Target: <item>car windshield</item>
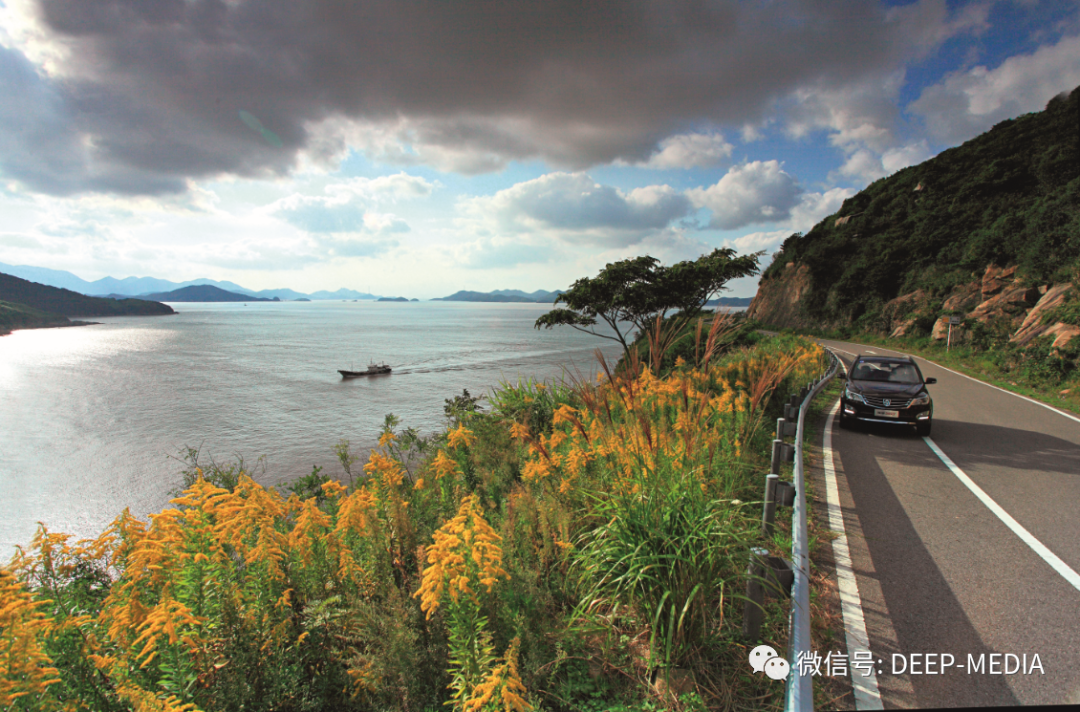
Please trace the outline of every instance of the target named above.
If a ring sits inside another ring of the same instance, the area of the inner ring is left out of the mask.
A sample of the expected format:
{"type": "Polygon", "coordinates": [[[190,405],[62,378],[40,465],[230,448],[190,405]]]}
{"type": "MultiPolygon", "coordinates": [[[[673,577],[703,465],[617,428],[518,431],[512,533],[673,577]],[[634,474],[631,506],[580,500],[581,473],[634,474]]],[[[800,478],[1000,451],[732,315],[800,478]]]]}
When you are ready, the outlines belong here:
{"type": "Polygon", "coordinates": [[[908,362],[874,361],[862,361],[857,364],[852,373],[851,379],[855,380],[896,383],[903,384],[917,384],[922,382],[918,372],[914,365],[908,362]]]}

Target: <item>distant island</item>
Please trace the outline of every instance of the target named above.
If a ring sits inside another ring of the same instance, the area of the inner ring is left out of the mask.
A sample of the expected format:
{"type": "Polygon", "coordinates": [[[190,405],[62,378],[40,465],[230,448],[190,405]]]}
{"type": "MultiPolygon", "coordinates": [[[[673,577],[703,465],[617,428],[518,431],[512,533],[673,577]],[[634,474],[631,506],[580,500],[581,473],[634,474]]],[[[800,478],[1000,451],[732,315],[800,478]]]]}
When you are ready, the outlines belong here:
{"type": "Polygon", "coordinates": [[[269,298],[257,297],[225,290],[209,285],[199,285],[186,287],[167,292],[147,294],[144,298],[156,301],[169,302],[280,302],[278,297],[269,298]]]}
{"type": "Polygon", "coordinates": [[[553,303],[561,290],[550,292],[543,290],[527,293],[520,290],[497,290],[486,293],[463,290],[442,298],[435,298],[430,301],[494,302],[546,303],[553,303]]]}
{"type": "MultiPolygon", "coordinates": [[[[382,302],[409,302],[410,299],[403,297],[396,297],[392,298],[388,297],[381,297],[375,301],[382,302]]],[[[418,301],[414,299],[413,301],[418,301]]]]}
{"type": "Polygon", "coordinates": [[[154,301],[135,299],[124,299],[120,300],[91,297],[69,290],[43,285],[0,272],[0,335],[18,329],[81,325],[86,322],[72,322],[69,317],[119,316],[130,315],[162,315],[175,313],[171,307],[154,301]]]}
{"type": "Polygon", "coordinates": [[[754,297],[736,298],[738,297],[722,297],[707,301],[705,306],[739,307],[749,307],[754,297]]]}

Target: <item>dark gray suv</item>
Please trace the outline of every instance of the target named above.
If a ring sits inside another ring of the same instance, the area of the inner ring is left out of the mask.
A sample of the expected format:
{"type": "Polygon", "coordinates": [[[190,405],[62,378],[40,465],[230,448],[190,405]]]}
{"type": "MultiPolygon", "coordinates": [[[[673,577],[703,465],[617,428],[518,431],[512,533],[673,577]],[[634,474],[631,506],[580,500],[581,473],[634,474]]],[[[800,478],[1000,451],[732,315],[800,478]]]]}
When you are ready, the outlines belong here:
{"type": "Polygon", "coordinates": [[[913,425],[920,436],[930,435],[933,413],[933,402],[925,386],[937,382],[934,378],[924,378],[914,360],[909,357],[890,357],[871,355],[859,355],[848,371],[846,384],[841,397],[840,422],[841,427],[849,427],[855,421],[913,425]]]}

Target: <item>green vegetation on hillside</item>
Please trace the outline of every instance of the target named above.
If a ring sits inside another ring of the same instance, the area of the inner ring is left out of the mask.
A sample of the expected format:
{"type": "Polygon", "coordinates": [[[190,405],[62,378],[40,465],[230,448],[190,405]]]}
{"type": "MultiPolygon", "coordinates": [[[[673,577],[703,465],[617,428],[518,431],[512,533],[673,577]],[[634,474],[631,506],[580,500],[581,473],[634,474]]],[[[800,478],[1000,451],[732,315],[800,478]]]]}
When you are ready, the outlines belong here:
{"type": "Polygon", "coordinates": [[[28,307],[24,305],[0,301],[0,336],[17,329],[37,328],[72,325],[72,321],[61,315],[53,314],[28,307]]]}
{"type": "Polygon", "coordinates": [[[917,166],[907,168],[875,182],[845,202],[839,212],[817,224],[806,235],[792,234],[763,275],[763,282],[780,277],[789,263],[808,265],[813,287],[801,298],[801,312],[817,323],[873,325],[886,301],[921,288],[933,298],[980,275],[988,264],[1019,266],[1019,273],[1032,285],[1069,281],[1080,262],[1080,147],[1078,143],[1080,88],[1052,100],[1044,111],[1001,122],[990,131],[917,166]]]}
{"type": "Polygon", "coordinates": [[[136,299],[127,299],[119,300],[86,296],[69,290],[52,287],[32,282],[9,275],[0,273],[0,300],[23,305],[41,311],[66,316],[105,316],[174,314],[174,310],[166,305],[155,302],[136,299]]]}

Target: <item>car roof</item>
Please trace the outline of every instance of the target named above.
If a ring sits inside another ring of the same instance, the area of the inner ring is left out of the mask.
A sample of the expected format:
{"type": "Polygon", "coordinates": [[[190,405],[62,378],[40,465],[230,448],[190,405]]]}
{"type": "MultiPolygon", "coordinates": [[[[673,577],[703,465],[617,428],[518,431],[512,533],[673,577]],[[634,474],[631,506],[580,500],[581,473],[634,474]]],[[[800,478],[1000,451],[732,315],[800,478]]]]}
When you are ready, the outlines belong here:
{"type": "Polygon", "coordinates": [[[914,363],[914,359],[909,356],[896,356],[892,357],[888,356],[868,355],[858,355],[856,361],[888,362],[899,361],[904,361],[914,363]]]}

